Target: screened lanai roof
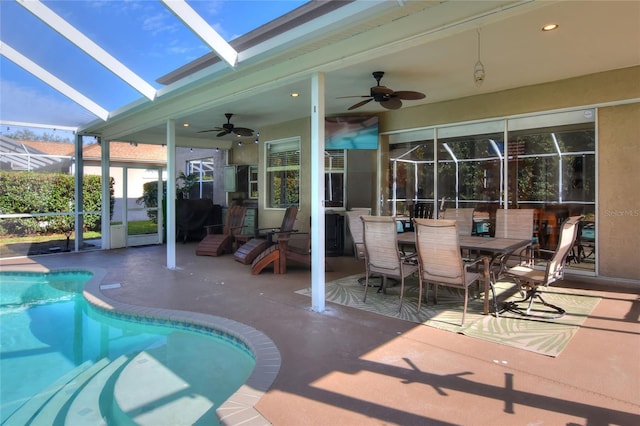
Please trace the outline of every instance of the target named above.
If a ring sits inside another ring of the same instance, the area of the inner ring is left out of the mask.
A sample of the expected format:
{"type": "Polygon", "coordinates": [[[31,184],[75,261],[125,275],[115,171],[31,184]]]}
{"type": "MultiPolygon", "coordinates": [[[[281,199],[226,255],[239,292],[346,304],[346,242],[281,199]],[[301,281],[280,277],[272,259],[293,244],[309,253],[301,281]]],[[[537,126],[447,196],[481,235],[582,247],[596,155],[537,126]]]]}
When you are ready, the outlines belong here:
{"type": "Polygon", "coordinates": [[[167,117],[176,119],[177,146],[214,147],[212,133],[197,133],[225,123],[224,113],[234,113],[234,124],[254,129],[310,116],[310,76],[317,71],[325,75],[325,115],[374,114],[385,111],[378,102],[370,102],[352,112],[347,109],[359,100],[344,96],[366,97],[374,83],[372,71],[385,71],[382,84],[396,91],[419,91],[427,95],[424,99],[405,102],[405,106],[462,98],[640,65],[640,1],[622,1],[448,0],[400,1],[366,0],[338,1],[206,1],[188,0],[68,1],[0,0],[0,37],[2,41],[0,115],[3,132],[7,122],[43,123],[51,128],[78,128],[86,134],[110,136],[116,140],[146,143],[164,143],[167,117]],[[61,20],[78,31],[100,49],[117,60],[115,68],[135,83],[126,83],[34,15],[23,4],[41,4],[59,17],[46,22],[61,20]],[[98,109],[79,105],[16,65],[14,50],[94,103],[98,109]],[[184,4],[203,20],[187,25],[167,5],[184,4]],[[480,59],[485,66],[485,78],[481,86],[474,83],[474,66],[480,59]],[[540,28],[551,21],[560,25],[557,31],[543,33],[540,28]],[[293,101],[289,95],[294,92],[301,95],[293,101]],[[203,32],[198,37],[190,28],[203,32]]]}
{"type": "Polygon", "coordinates": [[[85,125],[143,97],[152,99],[167,82],[160,79],[203,57],[211,62],[211,55],[220,58],[226,49],[235,52],[225,44],[242,38],[249,33],[309,2],[300,0],[274,1],[151,1],[147,0],[111,1],[100,0],[64,1],[2,0],[0,4],[0,36],[2,44],[0,91],[0,119],[5,123],[41,124],[67,130],[85,125]],[[65,89],[67,96],[42,80],[43,76],[56,87],[65,89]],[[75,101],[69,99],[69,92],[76,96],[75,101]],[[217,44],[218,52],[211,47],[211,43],[217,44]]]}

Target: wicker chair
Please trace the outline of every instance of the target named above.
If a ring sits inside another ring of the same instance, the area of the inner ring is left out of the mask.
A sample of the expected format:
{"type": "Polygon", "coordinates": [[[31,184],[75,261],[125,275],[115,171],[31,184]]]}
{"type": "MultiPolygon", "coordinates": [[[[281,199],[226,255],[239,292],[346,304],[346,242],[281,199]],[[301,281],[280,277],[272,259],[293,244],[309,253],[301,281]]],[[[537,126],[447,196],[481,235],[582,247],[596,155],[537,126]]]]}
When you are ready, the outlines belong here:
{"type": "Polygon", "coordinates": [[[364,302],[366,302],[370,274],[379,274],[382,278],[382,283],[378,291],[385,291],[386,282],[388,277],[399,278],[401,282],[400,297],[400,310],[402,309],[405,278],[417,271],[417,265],[410,260],[416,255],[402,256],[398,247],[396,221],[394,217],[386,216],[361,216],[363,227],[363,237],[365,249],[365,258],[366,270],[364,302]]]}
{"type": "Polygon", "coordinates": [[[469,293],[469,287],[480,280],[490,283],[489,276],[489,262],[487,256],[482,256],[466,263],[463,259],[460,248],[458,228],[456,221],[450,220],[414,219],[414,224],[416,235],[416,246],[418,255],[419,273],[419,292],[418,311],[421,306],[423,286],[425,290],[425,299],[428,299],[428,284],[432,282],[435,286],[434,293],[434,302],[437,303],[438,286],[446,286],[464,290],[464,302],[462,320],[462,324],[464,324],[467,308],[469,293]],[[472,267],[477,267],[482,261],[483,267],[482,272],[472,271],[472,267]]]}
{"type": "Polygon", "coordinates": [[[540,287],[549,286],[554,282],[564,278],[564,272],[567,256],[573,248],[579,226],[583,216],[573,216],[565,220],[561,226],[558,244],[555,251],[551,251],[540,249],[540,253],[552,253],[551,259],[544,261],[527,258],[522,259],[522,263],[508,269],[502,273],[501,277],[511,278],[518,284],[520,291],[524,296],[522,300],[506,303],[505,309],[522,315],[549,318],[558,318],[565,314],[565,309],[546,302],[541,296],[540,287]],[[551,312],[545,311],[539,314],[532,314],[533,303],[537,299],[543,305],[553,310],[551,312]],[[534,267],[542,262],[546,264],[544,270],[534,267]],[[519,305],[527,303],[526,309],[519,305]]]}

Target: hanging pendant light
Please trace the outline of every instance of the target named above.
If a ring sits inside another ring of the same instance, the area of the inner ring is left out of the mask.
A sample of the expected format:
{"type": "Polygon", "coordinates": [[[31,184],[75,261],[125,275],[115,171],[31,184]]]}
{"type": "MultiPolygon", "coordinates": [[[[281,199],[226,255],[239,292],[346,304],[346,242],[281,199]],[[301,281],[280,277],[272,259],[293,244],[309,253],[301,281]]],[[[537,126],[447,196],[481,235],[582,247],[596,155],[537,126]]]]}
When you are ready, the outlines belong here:
{"type": "Polygon", "coordinates": [[[485,79],[485,71],[484,66],[480,59],[480,30],[477,30],[477,37],[478,43],[477,47],[478,55],[478,59],[475,65],[474,70],[474,80],[476,87],[480,87],[483,83],[485,79]]]}

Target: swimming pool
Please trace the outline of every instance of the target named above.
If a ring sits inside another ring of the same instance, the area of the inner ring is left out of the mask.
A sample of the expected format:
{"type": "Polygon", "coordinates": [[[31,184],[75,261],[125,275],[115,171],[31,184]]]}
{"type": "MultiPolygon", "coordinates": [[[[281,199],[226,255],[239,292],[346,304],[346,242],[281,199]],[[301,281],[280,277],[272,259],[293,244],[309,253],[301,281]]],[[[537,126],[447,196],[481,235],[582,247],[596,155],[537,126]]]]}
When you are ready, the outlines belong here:
{"type": "Polygon", "coordinates": [[[63,271],[45,274],[31,273],[0,272],[1,362],[0,390],[2,397],[2,424],[111,424],[136,423],[157,424],[159,419],[172,424],[218,423],[216,411],[251,376],[256,362],[253,351],[236,335],[213,327],[205,321],[190,321],[173,312],[171,320],[158,309],[156,315],[141,315],[130,312],[120,312],[88,304],[80,291],[92,274],[84,271],[63,271]]]}

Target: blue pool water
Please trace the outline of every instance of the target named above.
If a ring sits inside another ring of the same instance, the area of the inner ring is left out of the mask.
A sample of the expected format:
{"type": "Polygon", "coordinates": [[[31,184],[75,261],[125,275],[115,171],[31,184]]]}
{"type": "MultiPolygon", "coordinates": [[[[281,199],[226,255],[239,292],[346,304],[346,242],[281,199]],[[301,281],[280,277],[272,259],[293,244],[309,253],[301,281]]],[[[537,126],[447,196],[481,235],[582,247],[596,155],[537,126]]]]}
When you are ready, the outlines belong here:
{"type": "Polygon", "coordinates": [[[214,411],[247,380],[255,365],[255,359],[247,348],[227,336],[201,327],[197,329],[164,321],[133,321],[99,311],[87,303],[81,292],[92,273],[80,271],[25,273],[0,272],[0,421],[3,425],[24,424],[53,424],[88,423],[97,418],[108,424],[144,423],[152,424],[160,418],[170,423],[189,422],[189,418],[209,424],[218,423],[214,411]]]}

